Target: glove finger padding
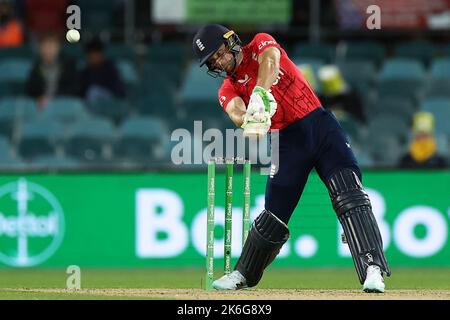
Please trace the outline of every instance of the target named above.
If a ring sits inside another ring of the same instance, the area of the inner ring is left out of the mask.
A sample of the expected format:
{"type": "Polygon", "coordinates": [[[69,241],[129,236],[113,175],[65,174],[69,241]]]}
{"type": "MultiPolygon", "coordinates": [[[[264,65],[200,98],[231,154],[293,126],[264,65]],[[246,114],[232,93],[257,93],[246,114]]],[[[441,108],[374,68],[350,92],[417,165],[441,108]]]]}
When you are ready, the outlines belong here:
{"type": "Polygon", "coordinates": [[[264,117],[267,120],[260,122],[262,121],[255,121],[252,116],[246,117],[244,115],[244,122],[242,126],[241,126],[244,130],[243,134],[245,138],[246,137],[261,137],[265,135],[268,131],[270,129],[271,123],[270,116],[269,118],[268,115],[264,117]]]}
{"type": "Polygon", "coordinates": [[[268,112],[264,112],[262,113],[256,113],[251,116],[251,121],[258,122],[265,122],[270,121],[270,116],[268,112]]]}
{"type": "Polygon", "coordinates": [[[243,128],[245,127],[247,123],[271,123],[270,116],[270,114],[266,112],[260,113],[256,112],[258,113],[249,114],[248,112],[244,114],[242,118],[243,119],[243,123],[241,127],[243,128]]]}

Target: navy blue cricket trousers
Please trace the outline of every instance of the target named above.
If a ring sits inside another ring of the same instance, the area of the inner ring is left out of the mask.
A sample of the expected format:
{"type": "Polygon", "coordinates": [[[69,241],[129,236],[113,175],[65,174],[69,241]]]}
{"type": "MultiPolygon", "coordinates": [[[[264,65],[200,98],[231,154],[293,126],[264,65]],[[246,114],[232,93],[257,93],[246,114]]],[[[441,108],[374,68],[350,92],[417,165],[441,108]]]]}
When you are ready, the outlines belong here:
{"type": "Polygon", "coordinates": [[[279,165],[276,174],[268,178],[265,196],[265,208],[278,217],[287,224],[299,201],[311,170],[315,168],[322,181],[326,184],[330,176],[338,170],[346,168],[352,169],[361,180],[361,173],[356,159],[351,149],[344,131],[335,117],[331,112],[320,107],[301,119],[291,124],[279,131],[279,165]]]}

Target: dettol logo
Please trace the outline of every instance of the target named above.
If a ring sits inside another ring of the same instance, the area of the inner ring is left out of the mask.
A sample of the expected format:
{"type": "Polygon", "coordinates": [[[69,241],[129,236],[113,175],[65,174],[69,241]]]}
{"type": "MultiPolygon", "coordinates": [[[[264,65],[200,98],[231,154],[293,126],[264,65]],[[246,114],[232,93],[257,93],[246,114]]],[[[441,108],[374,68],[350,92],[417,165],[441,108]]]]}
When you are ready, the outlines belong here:
{"type": "Polygon", "coordinates": [[[0,186],[0,262],[12,266],[22,267],[38,265],[46,260],[55,253],[61,243],[64,233],[64,216],[62,208],[55,196],[45,188],[37,184],[30,182],[23,178],[21,178],[17,181],[0,186]]]}

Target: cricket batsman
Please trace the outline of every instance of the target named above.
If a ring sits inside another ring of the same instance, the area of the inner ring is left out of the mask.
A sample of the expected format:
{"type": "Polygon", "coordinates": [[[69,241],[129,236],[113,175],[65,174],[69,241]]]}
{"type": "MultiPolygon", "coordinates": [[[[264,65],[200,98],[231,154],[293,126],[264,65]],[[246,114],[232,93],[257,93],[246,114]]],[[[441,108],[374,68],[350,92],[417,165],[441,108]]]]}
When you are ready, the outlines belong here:
{"type": "Polygon", "coordinates": [[[218,94],[219,103],[236,125],[243,128],[245,136],[261,136],[273,130],[279,130],[279,167],[276,174],[268,178],[265,196],[265,209],[253,222],[239,259],[233,272],[213,282],[213,288],[220,290],[236,290],[257,285],[265,269],[275,258],[290,235],[288,225],[291,216],[300,199],[310,172],[314,167],[328,189],[333,207],[342,226],[352,255],[357,274],[365,292],[385,292],[384,276],[391,273],[383,251],[382,237],[372,211],[371,202],[361,183],[361,172],[342,128],[332,113],[324,109],[316,95],[300,71],[273,37],[265,33],[257,33],[251,42],[244,46],[235,32],[221,25],[211,24],[200,28],[193,39],[193,49],[202,66],[206,64],[209,75],[225,77],[218,94]]]}

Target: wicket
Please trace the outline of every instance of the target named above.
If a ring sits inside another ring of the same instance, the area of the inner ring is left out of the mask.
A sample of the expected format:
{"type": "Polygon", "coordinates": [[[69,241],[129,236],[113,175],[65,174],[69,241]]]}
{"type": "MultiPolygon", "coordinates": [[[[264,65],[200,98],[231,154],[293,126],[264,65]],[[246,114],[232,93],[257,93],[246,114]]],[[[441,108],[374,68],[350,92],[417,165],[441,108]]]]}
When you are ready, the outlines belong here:
{"type": "MultiPolygon", "coordinates": [[[[224,273],[228,275],[231,271],[231,259],[232,219],[233,179],[234,163],[238,163],[239,159],[228,159],[214,158],[208,162],[207,208],[207,236],[206,259],[206,269],[205,290],[212,290],[212,283],[214,279],[214,220],[215,198],[215,174],[216,164],[225,162],[225,223],[224,227],[225,231],[224,236],[224,273]]],[[[243,213],[242,236],[242,244],[244,244],[250,228],[250,193],[251,183],[250,179],[251,171],[251,164],[249,160],[242,160],[243,164],[243,213]]]]}

